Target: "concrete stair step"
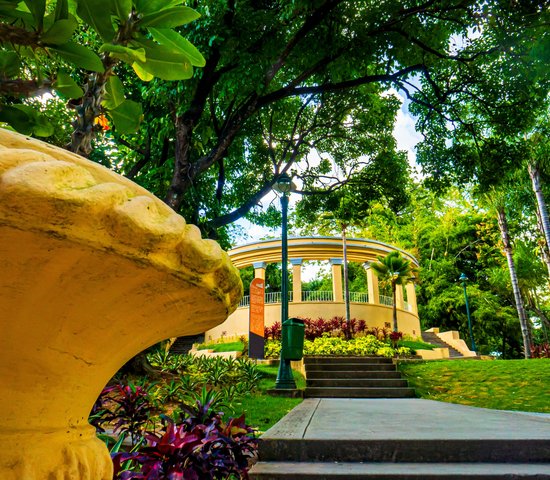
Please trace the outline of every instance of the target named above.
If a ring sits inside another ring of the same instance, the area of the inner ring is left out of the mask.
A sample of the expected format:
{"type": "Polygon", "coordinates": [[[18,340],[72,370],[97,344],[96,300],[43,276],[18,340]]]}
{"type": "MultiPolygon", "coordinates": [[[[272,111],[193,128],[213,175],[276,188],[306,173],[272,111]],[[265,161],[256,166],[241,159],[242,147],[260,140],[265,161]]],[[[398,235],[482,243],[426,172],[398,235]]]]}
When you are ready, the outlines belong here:
{"type": "Polygon", "coordinates": [[[327,363],[325,364],[310,364],[306,365],[306,372],[315,371],[396,371],[396,366],[391,363],[346,363],[327,363]]]}
{"type": "Polygon", "coordinates": [[[401,379],[401,373],[397,371],[339,371],[307,370],[307,378],[312,380],[323,379],[358,379],[356,380],[365,379],[401,379]]]}
{"type": "Polygon", "coordinates": [[[449,357],[455,358],[464,357],[461,353],[439,338],[436,334],[429,332],[422,332],[421,337],[424,342],[432,344],[442,348],[449,348],[449,357]]]}
{"type": "Polygon", "coordinates": [[[372,356],[347,356],[337,357],[325,356],[327,357],[319,356],[304,356],[304,365],[317,364],[326,364],[343,363],[347,364],[356,363],[387,363],[389,364],[393,363],[391,358],[380,357],[372,356]]]}
{"type": "Polygon", "coordinates": [[[305,383],[309,387],[319,387],[323,388],[330,387],[381,387],[385,388],[400,387],[404,388],[408,387],[408,382],[403,379],[388,379],[384,378],[374,379],[354,378],[348,379],[336,378],[314,379],[308,378],[305,383]]]}
{"type": "Polygon", "coordinates": [[[293,480],[312,479],[321,480],[340,479],[415,480],[425,479],[434,480],[456,480],[473,479],[482,480],[535,479],[550,479],[550,463],[531,464],[523,463],[510,463],[506,464],[492,463],[433,463],[429,464],[417,463],[349,463],[333,462],[329,463],[317,462],[258,462],[250,472],[250,480],[293,480]]]}
{"type": "Polygon", "coordinates": [[[306,387],[304,394],[305,398],[415,398],[415,393],[413,388],[404,388],[394,387],[396,388],[370,387],[306,387]]]}
{"type": "Polygon", "coordinates": [[[264,436],[260,438],[259,452],[262,462],[358,462],[425,463],[429,464],[446,463],[550,463],[550,454],[549,441],[544,438],[485,439],[471,438],[455,439],[441,438],[425,439],[421,438],[401,439],[350,439],[346,440],[299,438],[274,438],[264,436]]]}
{"type": "Polygon", "coordinates": [[[170,349],[170,354],[188,354],[192,347],[194,343],[204,343],[204,334],[200,334],[198,335],[193,335],[189,336],[179,337],[176,340],[172,345],[170,349]]]}

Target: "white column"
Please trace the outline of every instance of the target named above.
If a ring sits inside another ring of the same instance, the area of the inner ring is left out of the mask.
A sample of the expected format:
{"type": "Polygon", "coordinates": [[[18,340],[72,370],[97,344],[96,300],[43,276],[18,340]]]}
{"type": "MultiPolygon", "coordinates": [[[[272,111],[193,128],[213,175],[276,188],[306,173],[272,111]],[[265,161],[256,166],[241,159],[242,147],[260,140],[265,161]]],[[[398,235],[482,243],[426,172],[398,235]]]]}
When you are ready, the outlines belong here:
{"type": "Polygon", "coordinates": [[[302,290],[301,273],[302,259],[301,258],[297,259],[289,259],[292,266],[292,284],[293,298],[292,303],[298,303],[302,301],[302,290]]]}
{"type": "Polygon", "coordinates": [[[411,310],[410,309],[411,313],[418,314],[417,300],[416,295],[415,285],[413,282],[409,282],[406,286],[407,298],[407,302],[410,306],[411,310]]]}
{"type": "Polygon", "coordinates": [[[395,300],[397,308],[404,310],[404,300],[403,289],[403,285],[396,285],[396,294],[395,292],[396,297],[395,300]]]}
{"type": "Polygon", "coordinates": [[[333,293],[333,302],[344,302],[343,294],[342,275],[342,268],[343,260],[340,258],[331,258],[330,262],[332,266],[332,271],[333,293]]]}
{"type": "Polygon", "coordinates": [[[265,280],[266,262],[254,262],[253,265],[255,272],[254,278],[260,278],[265,280]]]}
{"type": "Polygon", "coordinates": [[[366,266],[367,279],[368,285],[368,303],[373,304],[380,304],[379,297],[379,289],[378,278],[374,272],[374,271],[370,266],[370,262],[366,262],[365,266],[366,266]]]}

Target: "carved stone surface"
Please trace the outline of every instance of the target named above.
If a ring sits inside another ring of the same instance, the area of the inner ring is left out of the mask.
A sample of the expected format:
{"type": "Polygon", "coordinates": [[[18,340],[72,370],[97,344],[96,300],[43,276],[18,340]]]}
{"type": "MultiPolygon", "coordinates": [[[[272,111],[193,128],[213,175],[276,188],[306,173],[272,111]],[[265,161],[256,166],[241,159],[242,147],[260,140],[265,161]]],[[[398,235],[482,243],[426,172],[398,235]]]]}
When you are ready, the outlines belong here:
{"type": "Polygon", "coordinates": [[[242,294],[242,285],[237,272],[222,249],[213,241],[201,239],[200,232],[150,193],[106,168],[63,150],[0,128],[0,380],[0,476],[3,480],[86,479],[112,479],[112,468],[107,449],[95,437],[94,430],[87,422],[88,413],[104,385],[125,362],[144,349],[166,338],[200,333],[220,323],[235,309],[242,294]]]}

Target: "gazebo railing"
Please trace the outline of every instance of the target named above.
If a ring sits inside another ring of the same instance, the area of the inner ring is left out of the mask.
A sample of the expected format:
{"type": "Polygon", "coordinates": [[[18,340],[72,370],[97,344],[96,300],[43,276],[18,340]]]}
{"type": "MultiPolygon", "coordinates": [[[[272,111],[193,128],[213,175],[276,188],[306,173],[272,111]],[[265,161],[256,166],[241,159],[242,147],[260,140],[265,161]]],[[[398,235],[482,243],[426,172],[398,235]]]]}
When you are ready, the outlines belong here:
{"type": "Polygon", "coordinates": [[[393,306],[393,298],[389,296],[381,295],[379,295],[379,303],[383,305],[389,306],[393,306]]]}
{"type": "MultiPolygon", "coordinates": [[[[333,292],[329,291],[302,291],[302,302],[333,302],[333,292]]],[[[368,293],[364,292],[350,292],[350,302],[359,303],[368,303],[368,293]]],[[[281,303],[281,292],[269,292],[265,294],[265,304],[274,304],[281,303]]],[[[379,295],[379,304],[389,306],[393,306],[393,299],[389,296],[379,295]]],[[[250,303],[249,296],[244,296],[239,303],[239,307],[248,307],[250,303]]],[[[412,307],[408,302],[404,302],[404,310],[408,311],[412,311],[412,307]]],[[[289,302],[293,302],[293,292],[289,291],[289,302]]]]}
{"type": "Polygon", "coordinates": [[[333,302],[333,291],[302,291],[302,302],[333,302]]]}
{"type": "Polygon", "coordinates": [[[359,303],[368,303],[368,293],[364,292],[350,292],[350,302],[359,303]]]}

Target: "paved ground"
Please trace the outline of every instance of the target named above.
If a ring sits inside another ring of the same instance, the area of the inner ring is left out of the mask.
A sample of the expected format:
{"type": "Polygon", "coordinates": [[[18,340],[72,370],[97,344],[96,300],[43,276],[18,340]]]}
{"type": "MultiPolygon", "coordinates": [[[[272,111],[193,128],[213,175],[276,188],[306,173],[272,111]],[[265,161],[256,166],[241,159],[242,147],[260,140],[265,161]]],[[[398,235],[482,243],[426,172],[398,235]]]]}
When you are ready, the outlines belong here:
{"type": "Polygon", "coordinates": [[[550,441],[550,414],[529,414],[516,412],[484,409],[422,399],[313,399],[307,399],[264,434],[262,438],[294,439],[367,440],[431,439],[452,440],[471,439],[546,440],[550,441]]]}

